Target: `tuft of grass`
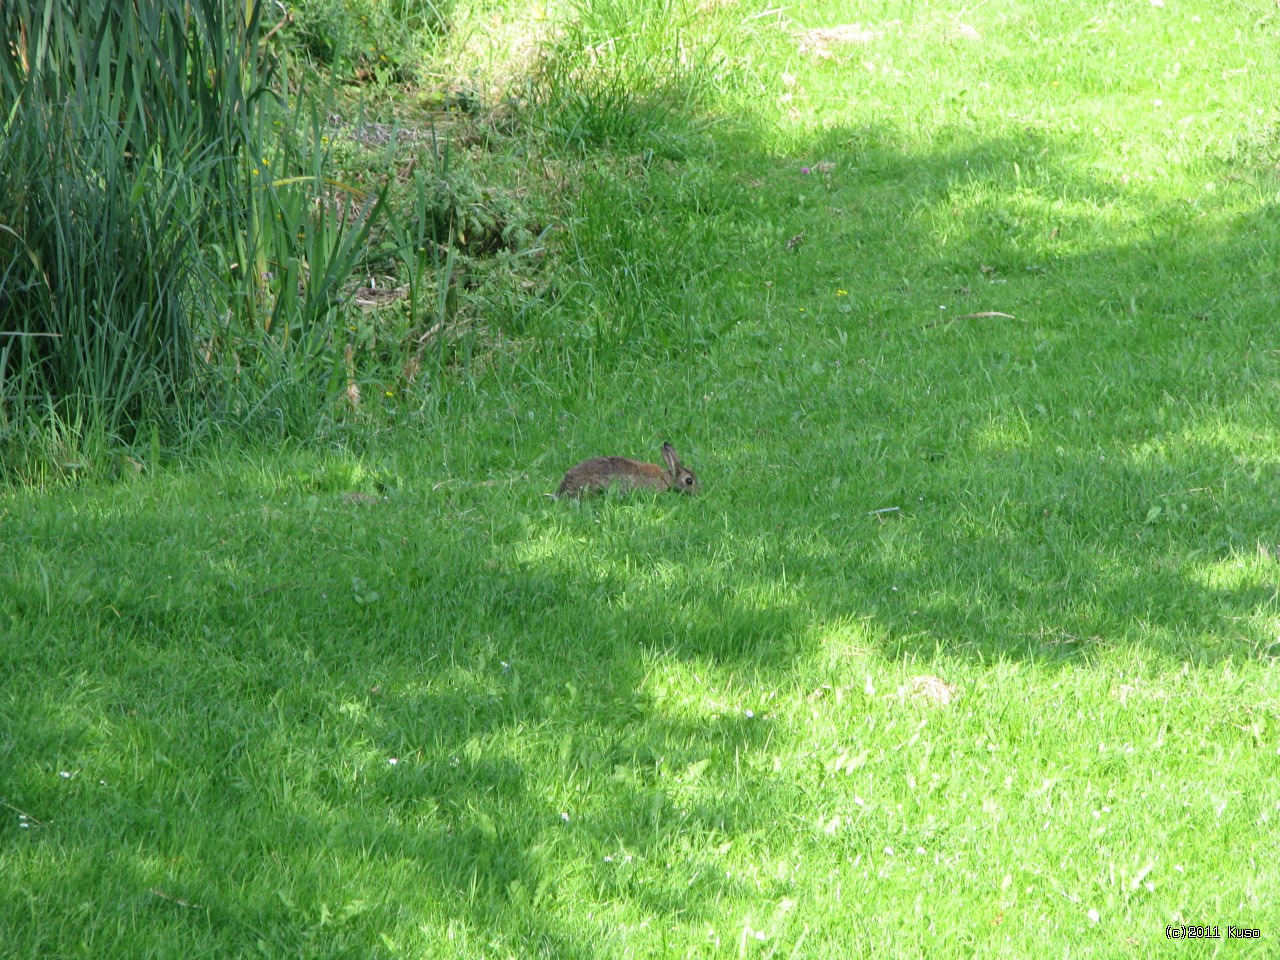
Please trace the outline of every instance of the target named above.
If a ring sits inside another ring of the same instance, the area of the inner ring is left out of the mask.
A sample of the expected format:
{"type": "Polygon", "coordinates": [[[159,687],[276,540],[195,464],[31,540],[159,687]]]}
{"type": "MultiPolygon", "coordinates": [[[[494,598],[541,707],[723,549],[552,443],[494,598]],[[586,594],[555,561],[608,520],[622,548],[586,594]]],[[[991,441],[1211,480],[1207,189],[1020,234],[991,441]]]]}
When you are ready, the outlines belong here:
{"type": "Polygon", "coordinates": [[[543,44],[528,91],[534,122],[556,143],[575,150],[597,147],[637,148],[661,156],[683,157],[688,151],[690,136],[696,135],[698,113],[713,92],[722,66],[714,35],[708,33],[697,6],[688,0],[664,0],[655,4],[629,0],[606,0],[602,2],[572,3],[557,17],[550,38],[543,44]]]}

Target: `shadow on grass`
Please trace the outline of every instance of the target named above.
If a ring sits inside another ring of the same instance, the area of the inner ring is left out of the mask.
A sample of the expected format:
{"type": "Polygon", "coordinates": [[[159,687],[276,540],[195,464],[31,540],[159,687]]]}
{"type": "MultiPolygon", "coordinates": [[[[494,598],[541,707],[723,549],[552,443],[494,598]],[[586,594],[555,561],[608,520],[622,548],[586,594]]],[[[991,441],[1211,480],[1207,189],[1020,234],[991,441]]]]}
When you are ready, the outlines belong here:
{"type": "MultiPolygon", "coordinates": [[[[710,498],[730,520],[718,524],[721,562],[691,548],[672,560],[687,576],[626,598],[647,624],[679,609],[684,623],[654,627],[657,649],[757,662],[794,656],[814,640],[804,625],[871,616],[886,653],[1061,660],[1125,646],[1146,647],[1162,659],[1206,663],[1272,653],[1276,600],[1271,549],[1280,507],[1265,477],[1277,461],[1275,380],[1280,371],[1269,325],[1278,301],[1267,258],[1280,242],[1280,219],[1270,207],[1216,215],[1202,197],[1151,200],[1152,188],[1099,179],[1073,161],[1073,145],[1037,133],[976,142],[959,135],[924,154],[895,149],[892,128],[830,129],[785,159],[738,141],[735,162],[755,175],[736,190],[736,208],[711,210],[722,246],[737,250],[727,302],[740,324],[718,339],[703,325],[661,376],[686,377],[724,410],[702,422],[693,408],[676,414],[674,430],[699,438],[710,498]],[[811,304],[806,315],[768,316],[767,297],[811,304]],[[754,599],[786,583],[781,603],[754,599]]],[[[645,195],[651,231],[675,250],[695,249],[681,225],[697,219],[676,173],[661,175],[645,195]]],[[[706,267],[692,252],[667,265],[669,293],[646,291],[655,328],[678,327],[688,280],[706,267]]],[[[584,433],[609,436],[615,420],[590,399],[577,411],[584,433]]],[[[655,388],[634,401],[649,419],[670,405],[655,388]]],[[[1205,163],[1211,177],[1240,178],[1239,169],[1205,163]]]]}

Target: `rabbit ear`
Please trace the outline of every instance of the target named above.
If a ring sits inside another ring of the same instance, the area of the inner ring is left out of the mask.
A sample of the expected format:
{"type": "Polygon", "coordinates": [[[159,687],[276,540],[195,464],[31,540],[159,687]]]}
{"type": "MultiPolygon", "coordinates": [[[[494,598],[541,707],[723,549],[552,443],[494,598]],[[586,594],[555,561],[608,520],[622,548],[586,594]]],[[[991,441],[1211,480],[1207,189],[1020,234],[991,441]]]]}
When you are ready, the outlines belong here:
{"type": "Polygon", "coordinates": [[[672,472],[679,470],[680,466],[680,462],[675,450],[669,442],[664,442],[662,449],[663,458],[672,472]]]}

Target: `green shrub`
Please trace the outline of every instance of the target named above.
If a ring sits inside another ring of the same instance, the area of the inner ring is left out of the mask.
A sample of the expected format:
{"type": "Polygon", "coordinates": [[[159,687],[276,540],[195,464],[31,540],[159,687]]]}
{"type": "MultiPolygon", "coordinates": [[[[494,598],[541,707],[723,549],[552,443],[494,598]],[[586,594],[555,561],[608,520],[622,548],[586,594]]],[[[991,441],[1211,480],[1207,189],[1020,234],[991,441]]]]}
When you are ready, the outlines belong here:
{"type": "Polygon", "coordinates": [[[303,0],[291,8],[291,32],[295,46],[316,64],[342,75],[355,74],[358,78],[386,82],[408,80],[422,63],[431,41],[446,33],[453,5],[450,1],[398,0],[391,2],[372,0],[303,0]]]}

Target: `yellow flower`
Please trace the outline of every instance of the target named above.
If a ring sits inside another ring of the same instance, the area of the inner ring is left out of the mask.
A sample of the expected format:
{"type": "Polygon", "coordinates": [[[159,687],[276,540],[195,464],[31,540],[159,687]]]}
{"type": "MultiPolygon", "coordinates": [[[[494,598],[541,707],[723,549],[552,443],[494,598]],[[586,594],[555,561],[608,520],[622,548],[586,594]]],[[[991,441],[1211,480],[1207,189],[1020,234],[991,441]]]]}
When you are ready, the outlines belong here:
{"type": "Polygon", "coordinates": [[[836,294],[838,296],[848,296],[847,291],[842,289],[837,289],[836,294]]]}

